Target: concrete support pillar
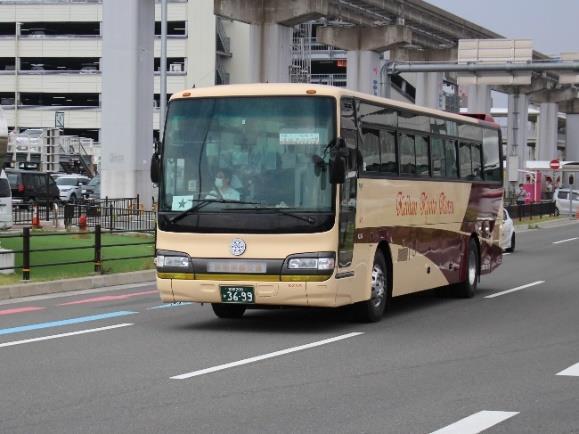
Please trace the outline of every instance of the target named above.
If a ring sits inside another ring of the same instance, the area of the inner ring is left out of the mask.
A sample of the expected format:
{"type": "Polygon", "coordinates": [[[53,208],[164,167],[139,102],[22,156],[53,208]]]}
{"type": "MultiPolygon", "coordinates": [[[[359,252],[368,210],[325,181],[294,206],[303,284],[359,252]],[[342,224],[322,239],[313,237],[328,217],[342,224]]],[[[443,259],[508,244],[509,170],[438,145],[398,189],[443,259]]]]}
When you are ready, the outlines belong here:
{"type": "Polygon", "coordinates": [[[347,56],[347,88],[351,90],[357,91],[374,95],[379,95],[380,79],[380,69],[381,63],[379,53],[371,51],[348,51],[347,56]]]}
{"type": "Polygon", "coordinates": [[[522,172],[517,172],[517,170],[524,170],[528,154],[527,146],[528,136],[528,110],[529,100],[527,95],[517,93],[509,95],[508,100],[508,120],[507,143],[507,179],[512,182],[511,187],[515,192],[516,185],[524,178],[522,172]]]}
{"type": "Polygon", "coordinates": [[[141,202],[147,205],[151,203],[152,187],[149,177],[149,168],[153,147],[153,51],[155,11],[155,0],[104,0],[103,7],[102,111],[101,143],[102,147],[101,184],[101,197],[115,198],[140,196],[141,202]]]}
{"type": "Polygon", "coordinates": [[[267,82],[272,83],[289,82],[289,71],[291,64],[291,28],[282,25],[270,23],[252,24],[250,30],[250,45],[252,48],[250,52],[250,75],[252,82],[267,82]]]}
{"type": "Polygon", "coordinates": [[[467,85],[468,100],[468,104],[467,109],[469,113],[490,113],[492,103],[491,98],[491,90],[489,86],[485,85],[467,85]]]}
{"type": "Polygon", "coordinates": [[[579,161],[579,114],[567,114],[566,125],[566,154],[565,159],[569,161],[579,161]]]}
{"type": "Polygon", "coordinates": [[[536,156],[537,160],[550,160],[557,157],[558,122],[558,103],[545,102],[540,104],[540,111],[537,138],[537,143],[536,156]]]}
{"type": "Polygon", "coordinates": [[[416,97],[415,104],[436,109],[440,108],[440,100],[442,89],[443,77],[443,73],[433,72],[428,73],[416,73],[416,97]]]}

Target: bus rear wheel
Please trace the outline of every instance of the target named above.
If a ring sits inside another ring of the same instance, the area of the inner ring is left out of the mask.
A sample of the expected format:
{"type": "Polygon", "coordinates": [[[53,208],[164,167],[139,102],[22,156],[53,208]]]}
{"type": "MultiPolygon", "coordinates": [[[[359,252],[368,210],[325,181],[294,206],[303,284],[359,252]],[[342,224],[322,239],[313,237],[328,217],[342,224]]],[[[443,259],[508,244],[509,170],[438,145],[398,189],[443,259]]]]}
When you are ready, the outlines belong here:
{"type": "Polygon", "coordinates": [[[246,306],[238,304],[232,304],[212,303],[212,308],[216,316],[220,318],[227,319],[237,319],[242,317],[246,309],[246,306]]]}
{"type": "Polygon", "coordinates": [[[388,289],[387,268],[383,253],[377,252],[375,256],[371,277],[371,299],[355,304],[355,313],[358,320],[362,322],[375,322],[380,321],[385,311],[388,299],[388,289]]]}
{"type": "Polygon", "coordinates": [[[456,286],[456,295],[461,298],[472,298],[476,291],[479,278],[479,253],[477,243],[472,239],[470,239],[468,249],[466,267],[467,265],[466,274],[466,280],[456,286]]]}

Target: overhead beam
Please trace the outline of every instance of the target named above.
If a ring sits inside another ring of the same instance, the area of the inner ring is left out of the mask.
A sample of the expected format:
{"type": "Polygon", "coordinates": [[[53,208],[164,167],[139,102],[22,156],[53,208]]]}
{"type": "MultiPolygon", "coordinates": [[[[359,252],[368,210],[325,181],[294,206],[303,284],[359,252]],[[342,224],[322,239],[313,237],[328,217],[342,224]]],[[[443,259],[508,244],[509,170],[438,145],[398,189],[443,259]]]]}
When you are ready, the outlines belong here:
{"type": "Polygon", "coordinates": [[[319,42],[342,49],[353,51],[353,50],[382,52],[398,46],[411,43],[413,39],[413,34],[411,30],[404,26],[396,26],[372,27],[365,27],[361,26],[345,28],[343,27],[318,27],[316,36],[319,42]]]}
{"type": "Polygon", "coordinates": [[[579,71],[579,62],[542,62],[540,63],[529,63],[511,64],[507,63],[495,64],[483,64],[479,63],[465,64],[451,63],[453,64],[415,64],[409,63],[407,64],[393,63],[389,66],[389,73],[393,74],[415,72],[469,72],[473,73],[480,72],[532,72],[555,71],[579,71]]]}

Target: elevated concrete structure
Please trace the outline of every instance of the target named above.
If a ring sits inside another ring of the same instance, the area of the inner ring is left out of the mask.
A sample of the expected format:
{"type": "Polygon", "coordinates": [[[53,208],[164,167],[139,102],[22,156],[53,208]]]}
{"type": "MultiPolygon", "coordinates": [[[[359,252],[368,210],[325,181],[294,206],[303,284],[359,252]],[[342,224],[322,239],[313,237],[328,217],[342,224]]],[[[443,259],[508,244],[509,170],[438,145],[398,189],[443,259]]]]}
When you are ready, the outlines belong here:
{"type": "Polygon", "coordinates": [[[102,137],[102,146],[101,197],[134,197],[139,193],[142,203],[149,205],[151,201],[152,188],[149,176],[149,166],[153,148],[152,128],[153,118],[151,107],[153,99],[153,45],[155,0],[104,0],[103,9],[103,44],[102,137]]]}

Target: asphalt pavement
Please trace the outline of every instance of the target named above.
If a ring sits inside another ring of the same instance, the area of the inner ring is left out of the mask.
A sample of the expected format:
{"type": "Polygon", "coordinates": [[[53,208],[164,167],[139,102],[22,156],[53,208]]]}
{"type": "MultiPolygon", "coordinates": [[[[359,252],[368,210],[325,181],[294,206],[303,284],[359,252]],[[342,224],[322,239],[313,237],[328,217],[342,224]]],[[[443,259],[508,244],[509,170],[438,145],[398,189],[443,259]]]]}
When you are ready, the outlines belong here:
{"type": "Polygon", "coordinates": [[[0,302],[0,433],[444,433],[579,433],[579,224],[519,232],[516,253],[504,256],[504,264],[493,274],[484,276],[475,299],[444,298],[434,291],[397,298],[381,323],[357,324],[347,310],[297,309],[248,311],[242,320],[218,320],[209,307],[195,304],[162,305],[154,286],[148,283],[0,302]]]}

